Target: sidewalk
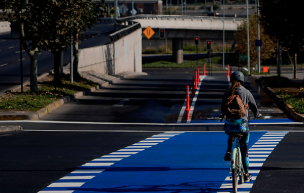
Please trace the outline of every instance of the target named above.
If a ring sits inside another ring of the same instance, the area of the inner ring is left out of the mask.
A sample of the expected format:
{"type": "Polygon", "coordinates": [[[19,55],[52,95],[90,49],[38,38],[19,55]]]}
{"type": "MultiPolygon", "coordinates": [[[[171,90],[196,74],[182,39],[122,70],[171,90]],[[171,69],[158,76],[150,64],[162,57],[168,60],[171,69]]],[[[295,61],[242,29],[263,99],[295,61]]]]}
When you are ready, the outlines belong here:
{"type": "MultiPolygon", "coordinates": [[[[99,84],[98,86],[78,92],[74,94],[71,96],[66,96],[54,102],[39,110],[35,112],[27,111],[21,111],[1,110],[0,113],[0,121],[7,120],[38,120],[42,118],[42,117],[56,109],[62,105],[72,100],[72,99],[80,97],[84,95],[95,91],[102,88],[105,88],[111,84],[122,80],[122,79],[134,76],[143,75],[147,75],[147,73],[141,72],[124,72],[114,76],[89,71],[85,72],[80,73],[82,77],[97,83],[99,84]]],[[[69,74],[69,68],[67,65],[64,70],[64,74],[69,74]]],[[[12,93],[13,92],[17,90],[20,89],[21,85],[12,89],[12,93]]],[[[42,75],[37,78],[39,79],[45,76],[49,73],[46,73],[42,75]]],[[[30,83],[28,82],[23,84],[26,85],[30,83]]],[[[7,127],[3,130],[8,129],[7,127]]],[[[52,70],[50,73],[53,73],[52,70]]],[[[2,131],[1,129],[0,132],[2,131]]]]}

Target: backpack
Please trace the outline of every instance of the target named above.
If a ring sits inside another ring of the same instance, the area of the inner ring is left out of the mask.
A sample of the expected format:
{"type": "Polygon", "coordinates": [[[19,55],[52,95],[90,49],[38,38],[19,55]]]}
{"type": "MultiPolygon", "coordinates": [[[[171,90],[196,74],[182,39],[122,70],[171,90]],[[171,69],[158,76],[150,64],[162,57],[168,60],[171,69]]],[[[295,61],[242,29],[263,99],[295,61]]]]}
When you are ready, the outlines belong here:
{"type": "Polygon", "coordinates": [[[239,95],[232,95],[228,97],[227,100],[226,105],[225,103],[227,110],[227,118],[239,119],[240,118],[245,116],[246,114],[246,110],[248,106],[248,104],[246,105],[245,106],[239,95]]]}

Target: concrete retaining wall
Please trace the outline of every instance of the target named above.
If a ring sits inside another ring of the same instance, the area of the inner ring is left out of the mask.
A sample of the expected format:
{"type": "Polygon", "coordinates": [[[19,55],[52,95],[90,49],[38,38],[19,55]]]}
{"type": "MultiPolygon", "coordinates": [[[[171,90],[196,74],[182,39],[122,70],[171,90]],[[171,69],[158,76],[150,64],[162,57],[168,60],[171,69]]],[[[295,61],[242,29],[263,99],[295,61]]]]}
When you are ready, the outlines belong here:
{"type": "Polygon", "coordinates": [[[128,71],[131,72],[142,72],[142,37],[141,33],[143,29],[139,28],[132,33],[123,37],[117,41],[107,45],[100,46],[83,49],[80,49],[79,58],[79,71],[94,71],[100,73],[111,75],[116,75],[122,72],[128,71]]]}
{"type": "Polygon", "coordinates": [[[1,21],[0,24],[0,33],[6,32],[10,32],[11,31],[10,22],[6,21],[1,21]]]}

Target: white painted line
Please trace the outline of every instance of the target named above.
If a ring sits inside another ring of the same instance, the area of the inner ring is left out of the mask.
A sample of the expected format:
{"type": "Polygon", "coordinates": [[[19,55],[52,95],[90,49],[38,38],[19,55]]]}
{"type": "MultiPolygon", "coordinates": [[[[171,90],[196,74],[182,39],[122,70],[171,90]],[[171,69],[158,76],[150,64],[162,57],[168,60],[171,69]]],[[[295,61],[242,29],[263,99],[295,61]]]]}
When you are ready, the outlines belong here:
{"type": "Polygon", "coordinates": [[[149,148],[153,146],[127,146],[129,147],[125,147],[128,148],[149,148]]]}
{"type": "Polygon", "coordinates": [[[258,152],[250,151],[249,149],[248,153],[251,154],[271,154],[271,151],[256,151],[258,152]]]}
{"type": "Polygon", "coordinates": [[[166,140],[170,138],[146,138],[148,139],[144,139],[147,140],[166,140]]]}
{"type": "Polygon", "coordinates": [[[147,146],[145,145],[149,146],[156,145],[159,143],[137,143],[132,145],[137,145],[141,146],[142,145],[147,146]]]}
{"type": "Polygon", "coordinates": [[[47,187],[79,187],[83,185],[85,183],[83,182],[70,182],[66,183],[62,182],[64,183],[58,182],[56,182],[51,184],[47,187]]]}
{"type": "Polygon", "coordinates": [[[252,157],[268,157],[270,155],[251,155],[250,154],[249,159],[252,157]]]}
{"type": "Polygon", "coordinates": [[[250,163],[252,161],[260,161],[258,162],[262,161],[263,162],[267,159],[253,159],[249,158],[250,163]]]}
{"type": "Polygon", "coordinates": [[[275,148],[250,148],[249,152],[250,151],[257,151],[258,150],[259,151],[272,150],[275,148]]]}
{"type": "Polygon", "coordinates": [[[130,155],[106,155],[101,157],[110,158],[115,158],[113,157],[118,158],[124,157],[122,158],[130,157],[130,155]]]}
{"type": "MultiPolygon", "coordinates": [[[[225,122],[209,123],[204,122],[202,123],[140,123],[120,122],[86,122],[66,121],[58,121],[30,120],[18,120],[14,121],[1,121],[1,123],[40,123],[51,124],[49,123],[58,124],[76,124],[97,125],[128,125],[155,126],[190,126],[188,125],[195,126],[202,126],[206,125],[211,126],[223,126],[225,122]]],[[[303,125],[304,123],[304,122],[274,122],[272,123],[251,123],[248,125],[287,125],[291,124],[296,125],[303,125]]],[[[24,130],[27,131],[76,131],[81,132],[96,131],[96,132],[99,130],[24,130]]],[[[128,130],[128,132],[137,132],[139,131],[133,130],[128,130]]],[[[124,130],[117,130],[117,132],[121,132],[123,131],[127,132],[124,130]]],[[[291,130],[294,132],[304,132],[302,131],[297,131],[291,130]]],[[[102,130],[104,132],[109,130],[102,130]]]]}
{"type": "Polygon", "coordinates": [[[249,167],[262,167],[263,163],[264,162],[260,163],[254,163],[250,162],[249,165],[249,167]]]}
{"type": "Polygon", "coordinates": [[[78,180],[87,179],[92,179],[96,176],[66,176],[60,179],[61,180],[76,180],[74,179],[78,180]]]}
{"type": "Polygon", "coordinates": [[[114,153],[110,153],[110,155],[114,155],[119,154],[117,155],[122,154],[136,154],[139,152],[112,152],[114,153]]]}
{"type": "Polygon", "coordinates": [[[115,163],[93,163],[89,162],[91,163],[86,163],[83,165],[81,166],[110,166],[114,164],[115,163]]]}
{"type": "Polygon", "coordinates": [[[278,145],[254,145],[251,147],[276,147],[278,145]]]}
{"type": "Polygon", "coordinates": [[[1,64],[0,67],[8,65],[8,63],[4,63],[6,64],[1,64]]]}
{"type": "Polygon", "coordinates": [[[257,142],[254,144],[278,144],[280,142],[257,142]]]}
{"type": "Polygon", "coordinates": [[[258,142],[280,142],[281,140],[282,139],[278,139],[274,140],[258,140],[258,142]]]}
{"type": "Polygon", "coordinates": [[[13,47],[15,46],[11,46],[11,47],[8,48],[10,49],[15,48],[13,47]]]}
{"type": "Polygon", "coordinates": [[[105,170],[103,169],[78,169],[72,172],[70,173],[101,173],[105,170]]]}
{"type": "Polygon", "coordinates": [[[283,137],[261,137],[261,139],[281,139],[285,137],[283,137]]]}
{"type": "MultiPolygon", "coordinates": [[[[160,143],[166,141],[164,140],[145,140],[143,141],[138,142],[141,143],[151,143],[149,142],[154,143],[155,142],[156,143],[160,143]]],[[[149,147],[151,147],[150,145],[149,147]]]]}
{"type": "Polygon", "coordinates": [[[122,149],[118,150],[118,152],[122,152],[133,151],[142,151],[146,149],[137,149],[125,148],[127,149],[122,149]]]}
{"type": "Polygon", "coordinates": [[[120,161],[124,158],[95,158],[97,159],[93,159],[92,161],[120,161]]]}
{"type": "Polygon", "coordinates": [[[73,189],[72,191],[68,190],[58,191],[59,190],[53,191],[47,191],[49,190],[43,191],[44,190],[37,192],[39,193],[73,193],[74,191],[73,189]]]}

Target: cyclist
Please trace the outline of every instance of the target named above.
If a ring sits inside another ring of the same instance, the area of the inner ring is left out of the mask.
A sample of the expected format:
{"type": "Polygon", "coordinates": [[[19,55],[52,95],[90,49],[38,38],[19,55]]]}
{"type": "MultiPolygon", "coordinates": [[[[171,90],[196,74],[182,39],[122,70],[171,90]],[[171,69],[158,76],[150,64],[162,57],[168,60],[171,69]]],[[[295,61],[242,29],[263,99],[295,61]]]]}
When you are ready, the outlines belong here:
{"type": "Polygon", "coordinates": [[[231,85],[226,91],[222,100],[222,104],[221,109],[222,113],[221,116],[222,118],[226,117],[226,121],[224,128],[225,131],[228,136],[228,147],[224,159],[226,161],[231,161],[231,155],[232,147],[235,139],[228,134],[239,133],[244,135],[240,140],[240,146],[242,157],[242,161],[245,174],[245,181],[248,182],[252,180],[251,174],[248,171],[249,164],[248,149],[249,136],[248,111],[248,107],[246,110],[246,115],[238,119],[230,118],[225,116],[227,115],[227,108],[225,105],[228,97],[232,95],[239,95],[244,105],[248,104],[253,113],[256,118],[258,118],[262,116],[258,111],[257,105],[252,95],[249,90],[248,90],[243,86],[244,82],[244,75],[241,71],[236,71],[231,74],[231,85]]]}

